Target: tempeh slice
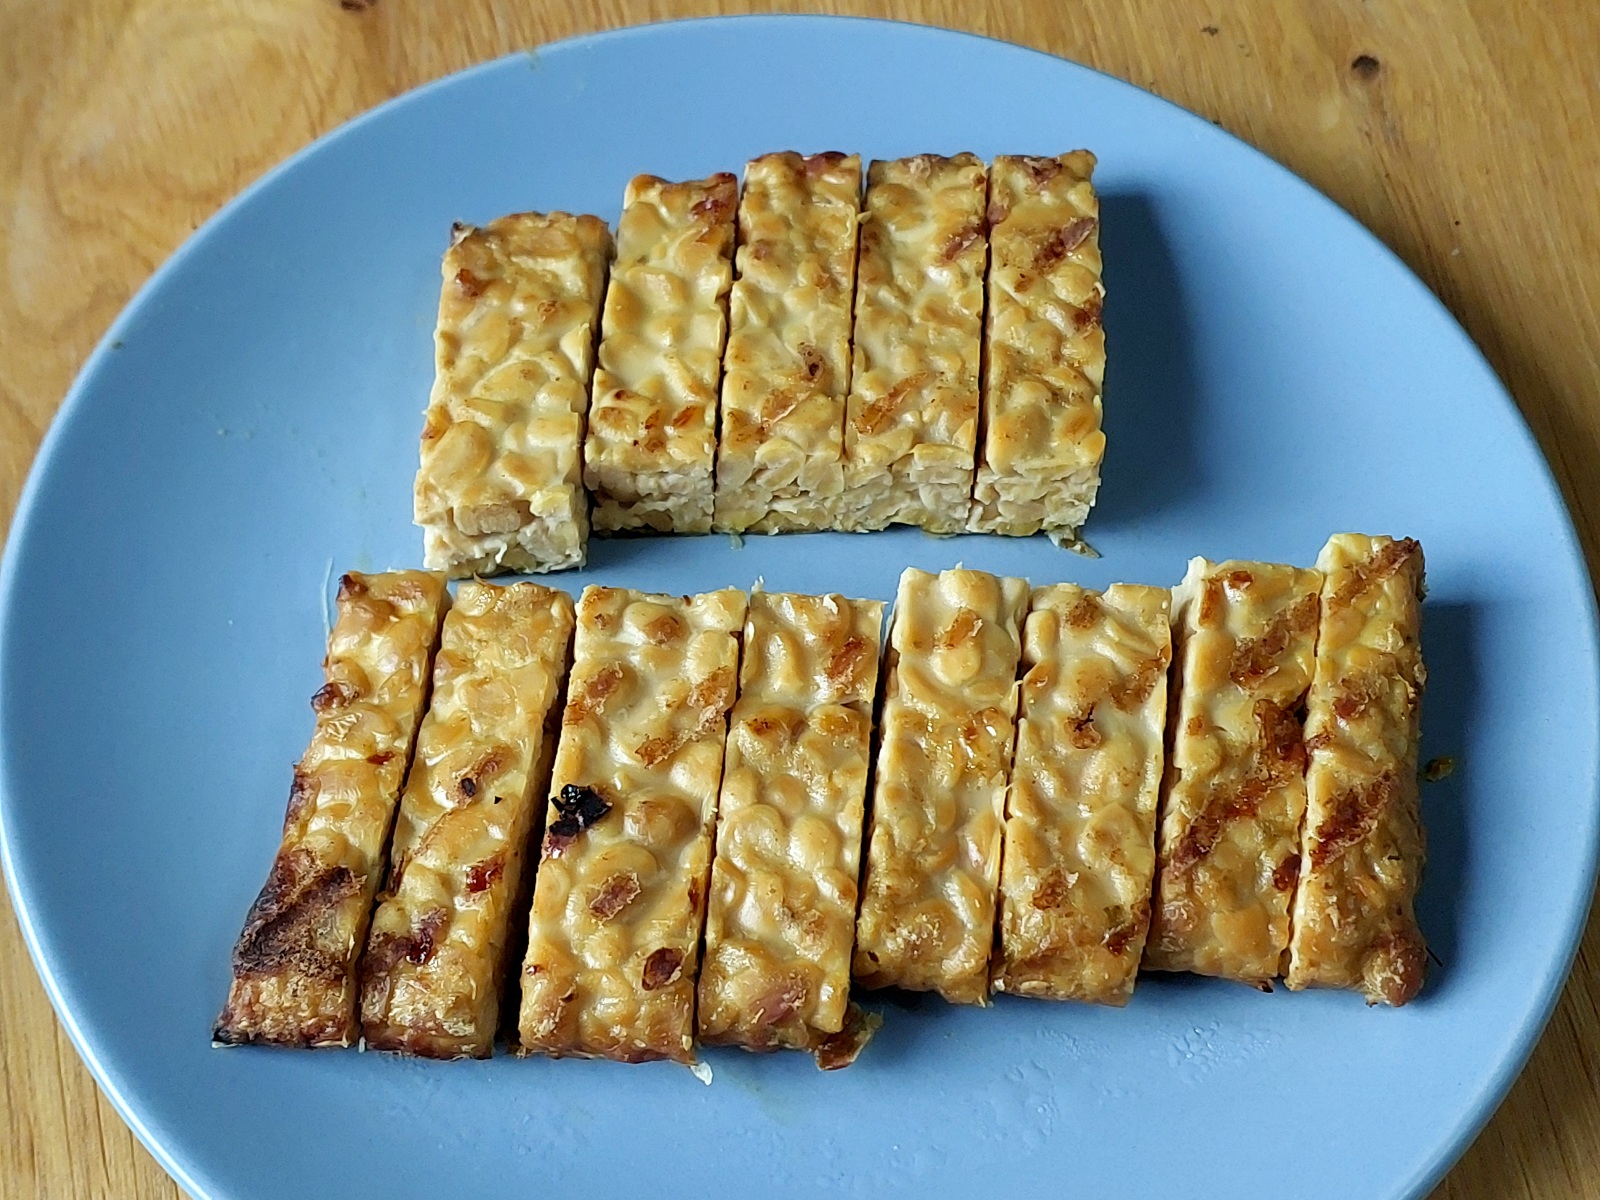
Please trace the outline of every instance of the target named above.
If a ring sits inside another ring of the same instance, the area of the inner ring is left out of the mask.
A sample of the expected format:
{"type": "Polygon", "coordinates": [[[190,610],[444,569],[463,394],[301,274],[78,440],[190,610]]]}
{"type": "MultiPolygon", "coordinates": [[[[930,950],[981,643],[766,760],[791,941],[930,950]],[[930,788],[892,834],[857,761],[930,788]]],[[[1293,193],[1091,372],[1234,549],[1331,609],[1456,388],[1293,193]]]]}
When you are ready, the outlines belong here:
{"type": "Polygon", "coordinates": [[[523,1051],[634,1062],[654,1059],[693,1060],[695,985],[729,708],[734,704],[746,598],[731,589],[692,597],[650,595],[619,588],[588,587],[579,600],[574,662],[551,786],[551,801],[532,904],[529,944],[521,978],[520,1040],[523,1051]]]}
{"type": "Polygon", "coordinates": [[[1318,624],[1320,573],[1288,566],[1232,561],[1216,564],[1197,557],[1174,594],[1178,703],[1171,733],[1158,847],[1157,890],[1144,966],[1235,979],[1266,989],[1279,973],[1289,934],[1289,911],[1299,866],[1300,829],[1305,807],[1305,755],[1300,710],[1311,682],[1318,624]]]}
{"type": "Polygon", "coordinates": [[[1419,643],[1425,558],[1417,541],[1338,533],[1327,543],[1316,564],[1325,576],[1315,674],[1307,702],[1307,809],[1286,979],[1289,987],[1330,986],[1360,989],[1370,1003],[1405,1004],[1421,990],[1426,970],[1426,948],[1413,909],[1426,855],[1416,779],[1421,705],[1426,676],[1419,643]]]}
{"type": "Polygon", "coordinates": [[[436,339],[436,377],[422,435],[420,467],[415,484],[415,522],[424,528],[425,565],[457,577],[506,571],[543,572],[585,563],[589,516],[580,463],[601,299],[611,247],[610,231],[598,217],[559,214],[515,213],[478,228],[458,224],[445,260],[436,339]]]}
{"type": "Polygon", "coordinates": [[[845,1030],[874,700],[879,666],[883,604],[834,596],[756,593],[750,598],[738,700],[731,715],[699,989],[698,1030],[702,1042],[764,1050],[782,1047],[816,1050],[845,1030]]]}
{"type": "Polygon", "coordinates": [[[1059,544],[1075,542],[1097,494],[1106,440],[1101,428],[1101,388],[1105,365],[1098,199],[1090,182],[1096,159],[1085,150],[1052,158],[1000,156],[990,170],[990,255],[983,419],[969,529],[1024,537],[1044,530],[1059,544]]]}
{"type": "Polygon", "coordinates": [[[250,910],[233,952],[231,989],[213,1035],[218,1042],[310,1047],[351,1045],[358,1035],[357,967],[384,864],[384,852],[427,692],[433,651],[448,599],[443,576],[417,570],[382,574],[347,574],[339,581],[337,612],[324,663],[325,683],[311,699],[317,722],[308,748],[294,771],[281,843],[266,882],[250,910]]]}
{"type": "Polygon", "coordinates": [[[851,305],[855,279],[861,171],[859,156],[828,153],[807,157],[787,152],[764,155],[748,163],[739,211],[739,236],[722,391],[714,522],[716,529],[736,533],[831,529],[843,483],[843,429],[850,378],[851,305]]]}
{"type": "Polygon", "coordinates": [[[388,883],[374,915],[362,967],[362,1022],[367,1046],[438,1058],[489,1057],[497,1029],[513,911],[528,899],[522,884],[527,845],[543,812],[559,716],[560,689],[569,659],[574,621],[573,604],[567,593],[526,582],[503,587],[466,580],[446,618],[434,670],[432,700],[418,737],[391,844],[388,883]]]}
{"type": "Polygon", "coordinates": [[[978,417],[985,273],[987,174],[983,163],[970,153],[947,158],[926,154],[871,164],[862,220],[854,324],[854,357],[845,433],[845,487],[835,526],[847,530],[876,530],[899,522],[946,534],[965,530],[972,493],[978,417]]]}
{"type": "Polygon", "coordinates": [[[1117,584],[1101,594],[1064,583],[1035,590],[1025,625],[1017,739],[1007,810],[1001,883],[1000,952],[993,967],[995,990],[1030,996],[1123,1005],[1131,997],[1149,926],[1171,644],[1169,589],[1117,584]]]}
{"type": "Polygon", "coordinates": [[[1004,802],[1013,747],[1021,625],[1030,593],[1026,581],[958,568],[935,575],[911,568],[901,575],[892,623],[868,839],[867,861],[853,970],[861,984],[937,991],[952,1003],[987,1003],[1001,852],[1004,802]]]}
{"type": "Polygon", "coordinates": [[[585,451],[584,478],[594,495],[593,526],[600,532],[636,529],[700,533],[711,530],[719,380],[726,333],[738,188],[735,176],[723,172],[702,180],[670,183],[646,174],[629,182],[617,236],[617,255],[607,290],[585,451]]]}

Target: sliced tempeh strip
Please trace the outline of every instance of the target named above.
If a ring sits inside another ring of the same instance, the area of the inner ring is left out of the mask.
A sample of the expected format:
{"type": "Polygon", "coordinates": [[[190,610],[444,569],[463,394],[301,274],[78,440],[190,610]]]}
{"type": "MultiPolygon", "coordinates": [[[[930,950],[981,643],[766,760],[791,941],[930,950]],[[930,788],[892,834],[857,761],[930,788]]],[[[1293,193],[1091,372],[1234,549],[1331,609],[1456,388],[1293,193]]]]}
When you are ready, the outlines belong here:
{"type": "Polygon", "coordinates": [[[439,1058],[488,1057],[496,1034],[513,910],[528,899],[522,883],[527,844],[543,811],[559,715],[558,701],[573,638],[573,604],[567,593],[527,582],[503,587],[467,580],[445,621],[435,664],[431,704],[422,724],[391,844],[388,883],[373,918],[362,968],[362,1021],[367,1046],[439,1058]]]}
{"type": "Polygon", "coordinates": [[[1299,711],[1311,682],[1319,611],[1320,573],[1281,565],[1230,561],[1216,565],[1197,557],[1174,593],[1178,703],[1171,733],[1158,847],[1157,892],[1144,966],[1160,970],[1182,970],[1243,981],[1266,989],[1279,973],[1289,934],[1289,908],[1298,872],[1300,827],[1305,808],[1305,752],[1299,711]]]}
{"type": "Polygon", "coordinates": [[[711,529],[719,378],[726,334],[738,188],[735,176],[723,172],[703,180],[672,183],[644,174],[629,182],[617,234],[617,255],[607,290],[585,452],[584,478],[594,495],[593,527],[598,531],[649,529],[666,532],[707,532],[711,529]]]}
{"type": "Polygon", "coordinates": [[[281,844],[266,882],[250,910],[233,953],[231,987],[213,1036],[223,1043],[257,1042],[289,1046],[345,1046],[357,1037],[357,965],[383,869],[385,847],[427,693],[431,658],[448,599],[443,576],[413,570],[373,575],[350,573],[341,578],[324,667],[326,681],[311,700],[318,717],[310,745],[294,771],[281,844]]]}
{"type": "Polygon", "coordinates": [[[1096,159],[1085,150],[1052,158],[999,156],[990,171],[990,256],[983,422],[969,528],[1023,537],[1044,530],[1058,543],[1073,543],[1096,498],[1106,439],[1101,428],[1101,387],[1105,364],[1098,201],[1090,180],[1096,159]]]}
{"type": "Polygon", "coordinates": [[[1421,699],[1426,677],[1419,641],[1425,558],[1415,540],[1339,533],[1326,544],[1316,565],[1325,575],[1315,674],[1307,703],[1307,807],[1287,976],[1288,987],[1330,986],[1360,989],[1370,1003],[1405,1004],[1421,990],[1426,970],[1426,947],[1414,915],[1414,900],[1425,861],[1416,773],[1421,699]]]}
{"type": "Polygon", "coordinates": [[[978,413],[987,236],[985,222],[987,175],[983,163],[970,153],[947,158],[927,154],[871,164],[862,220],[854,325],[854,357],[845,434],[845,492],[838,509],[836,528],[873,531],[895,523],[915,524],[938,534],[965,530],[972,491],[978,413]]]}
{"type": "Polygon", "coordinates": [[[1017,741],[1008,800],[1001,885],[1000,952],[994,967],[995,990],[1025,995],[1123,1005],[1131,996],[1149,925],[1171,643],[1168,589],[1117,584],[1101,594],[1064,583],[1034,591],[1025,627],[1017,741]]]}
{"type": "Polygon", "coordinates": [[[698,1032],[702,1042],[760,1049],[783,1047],[817,1050],[845,1029],[873,708],[878,672],[883,605],[878,601],[756,592],[750,599],[738,701],[731,716],[699,990],[698,1032]]]}
{"type": "Polygon", "coordinates": [[[1030,594],[1025,581],[960,568],[933,575],[911,568],[901,575],[892,624],[868,841],[868,855],[853,970],[862,984],[937,991],[953,1003],[987,1003],[1002,839],[1004,799],[1012,756],[1021,624],[1030,594]]]}
{"type": "Polygon", "coordinates": [[[828,153],[805,157],[788,152],[764,155],[748,163],[739,213],[739,236],[722,391],[714,525],[720,531],[737,532],[832,529],[843,484],[843,430],[850,376],[851,305],[855,277],[861,170],[859,156],[828,153]]]}
{"type": "Polygon", "coordinates": [[[424,528],[425,564],[458,577],[507,571],[540,572],[584,563],[589,520],[579,465],[599,312],[612,239],[598,217],[527,213],[503,217],[480,229],[458,224],[445,258],[436,340],[436,377],[422,435],[421,462],[415,485],[415,521],[424,528]]]}
{"type": "Polygon", "coordinates": [[[525,1051],[637,1061],[666,1058],[692,1062],[696,974],[729,709],[734,700],[746,599],[739,591],[727,590],[691,597],[652,595],[616,588],[588,587],[580,598],[573,668],[551,786],[551,804],[533,898],[528,951],[522,973],[520,1044],[525,1051]]]}

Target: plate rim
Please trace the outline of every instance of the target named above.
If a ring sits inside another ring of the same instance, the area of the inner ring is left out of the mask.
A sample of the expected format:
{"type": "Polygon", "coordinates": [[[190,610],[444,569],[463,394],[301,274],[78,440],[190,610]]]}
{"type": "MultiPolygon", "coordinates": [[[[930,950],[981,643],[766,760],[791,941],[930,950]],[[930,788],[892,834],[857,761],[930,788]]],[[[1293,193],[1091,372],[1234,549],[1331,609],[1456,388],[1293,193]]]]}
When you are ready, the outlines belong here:
{"type": "MultiPolygon", "coordinates": [[[[9,621],[18,584],[18,545],[28,537],[44,476],[67,427],[78,420],[89,389],[123,332],[183,262],[213,238],[234,213],[314,155],[323,154],[365,125],[475,76],[505,69],[516,60],[656,34],[664,28],[728,25],[866,25],[893,28],[899,35],[971,41],[1043,58],[1159,102],[1175,118],[1196,123],[1233,142],[1303,193],[1307,202],[1322,207],[1388,261],[1445,323],[1493,382],[1557,502],[1565,548],[1589,587],[1580,590],[1588,672],[1600,697],[1600,617],[1593,574],[1578,533],[1569,497],[1519,404],[1473,337],[1440,297],[1398,253],[1343,206],[1275,157],[1225,128],[1159,94],[1088,64],[1005,39],[926,23],[870,16],[791,13],[762,13],[667,19],[585,32],[512,51],[429,80],[354,115],[277,162],[231,197],[179,244],[132,294],[79,367],[37,448],[17,501],[0,561],[0,682],[9,675],[9,621]]],[[[1420,1200],[1464,1154],[1498,1110],[1541,1039],[1568,983],[1596,898],[1595,887],[1600,875],[1600,809],[1598,805],[1584,836],[1585,899],[1574,906],[1562,936],[1563,952],[1553,957],[1538,984],[1531,1013],[1475,1102],[1464,1107],[1436,1149],[1401,1186],[1407,1200],[1420,1200]]],[[[207,1187],[151,1132],[121,1086],[113,1080],[72,1011],[63,988],[45,954],[31,906],[16,875],[17,855],[5,818],[11,805],[8,758],[0,745],[0,866],[28,954],[57,1018],[98,1087],[143,1146],[184,1191],[198,1200],[213,1200],[226,1194],[207,1187]]],[[[1590,791],[1600,801],[1600,770],[1590,764],[1590,791]]],[[[0,685],[0,730],[8,724],[4,687],[0,685]]]]}

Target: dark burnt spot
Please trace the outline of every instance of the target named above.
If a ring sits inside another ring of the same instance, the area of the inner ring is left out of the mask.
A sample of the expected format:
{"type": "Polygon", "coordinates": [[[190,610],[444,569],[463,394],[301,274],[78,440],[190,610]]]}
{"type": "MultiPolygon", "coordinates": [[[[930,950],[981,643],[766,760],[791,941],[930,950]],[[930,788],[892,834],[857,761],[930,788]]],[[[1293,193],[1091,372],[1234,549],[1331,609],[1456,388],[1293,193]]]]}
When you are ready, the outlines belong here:
{"type": "Polygon", "coordinates": [[[330,680],[314,693],[310,702],[313,709],[320,714],[346,705],[358,698],[353,687],[341,682],[330,680]]]}
{"type": "Polygon", "coordinates": [[[459,782],[459,788],[463,795],[469,798],[474,797],[478,791],[476,782],[471,776],[465,776],[459,782]]]}
{"type": "Polygon", "coordinates": [[[681,950],[669,947],[663,947],[653,951],[646,960],[642,971],[641,984],[644,990],[649,991],[659,990],[675,982],[681,976],[684,955],[681,950]]]}
{"type": "Polygon", "coordinates": [[[821,376],[826,364],[823,355],[815,346],[808,344],[803,344],[798,347],[798,353],[805,373],[809,379],[816,380],[821,376]]]}
{"type": "Polygon", "coordinates": [[[479,297],[488,286],[487,281],[481,278],[468,269],[462,268],[455,275],[455,284],[464,297],[472,299],[479,297]]]}
{"type": "Polygon", "coordinates": [[[1010,213],[1009,207],[1001,201],[994,201],[989,204],[986,213],[986,222],[991,229],[1006,220],[1010,213]]]}
{"type": "Polygon", "coordinates": [[[369,590],[365,579],[353,573],[346,573],[340,577],[337,593],[337,599],[342,600],[357,598],[366,594],[369,590]]]}
{"type": "Polygon", "coordinates": [[[1429,783],[1438,782],[1449,777],[1454,771],[1456,767],[1455,759],[1448,756],[1441,756],[1429,760],[1424,766],[1422,772],[1422,778],[1429,783]]]}
{"type": "Polygon", "coordinates": [[[1351,62],[1350,69],[1355,76],[1364,81],[1371,81],[1379,75],[1382,65],[1379,59],[1372,55],[1363,53],[1359,55],[1351,62]]]}
{"type": "Polygon", "coordinates": [[[337,921],[340,904],[361,892],[360,880],[344,865],[321,869],[311,852],[301,849],[279,852],[268,879],[251,908],[233,954],[233,972],[240,977],[292,973],[317,978],[342,979],[348,966],[343,957],[328,947],[339,944],[337,921]]]}
{"type": "Polygon", "coordinates": [[[1219,28],[1215,25],[1206,25],[1200,28],[1203,35],[1215,37],[1219,32],[1219,28]]]}
{"type": "Polygon", "coordinates": [[[569,784],[564,786],[552,802],[558,814],[557,819],[550,824],[546,839],[546,853],[559,854],[572,844],[580,834],[606,816],[613,806],[591,786],[569,784]]]}
{"type": "Polygon", "coordinates": [[[366,761],[370,764],[376,766],[384,766],[398,756],[395,751],[383,751],[367,756],[366,761]]]}
{"type": "Polygon", "coordinates": [[[436,952],[440,936],[448,923],[448,912],[441,908],[435,908],[424,913],[409,930],[402,934],[385,933],[375,935],[369,945],[363,967],[363,975],[370,981],[389,975],[401,961],[423,966],[430,961],[436,952]]]}
{"type": "Polygon", "coordinates": [[[836,1070],[853,1064],[882,1025],[884,1019],[877,1014],[866,1012],[853,1003],[848,1006],[844,1024],[840,1031],[826,1036],[815,1046],[814,1057],[817,1066],[824,1071],[836,1070]]]}
{"type": "Polygon", "coordinates": [[[1301,860],[1299,854],[1291,854],[1284,859],[1273,872],[1272,881],[1274,889],[1280,892],[1291,892],[1297,884],[1300,872],[1301,860]]]}

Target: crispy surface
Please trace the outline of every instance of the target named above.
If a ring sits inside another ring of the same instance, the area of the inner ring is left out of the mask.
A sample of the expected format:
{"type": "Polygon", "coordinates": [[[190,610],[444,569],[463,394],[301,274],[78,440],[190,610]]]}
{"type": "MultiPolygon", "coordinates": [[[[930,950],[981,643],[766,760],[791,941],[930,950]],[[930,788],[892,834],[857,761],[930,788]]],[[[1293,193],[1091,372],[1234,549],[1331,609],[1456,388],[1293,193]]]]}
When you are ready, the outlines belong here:
{"type": "Polygon", "coordinates": [[[1098,199],[1090,182],[1096,159],[1084,150],[1052,158],[998,156],[990,171],[990,261],[982,435],[968,526],[974,530],[1025,536],[1045,529],[1057,542],[1072,542],[1095,500],[1106,439],[1101,429],[1101,388],[1105,365],[1098,199]]]}
{"type": "Polygon", "coordinates": [[[1299,864],[1299,831],[1305,808],[1305,755],[1299,709],[1311,683],[1321,583],[1319,572],[1272,564],[1236,562],[1214,564],[1197,557],[1174,594],[1179,696],[1166,774],[1158,850],[1158,883],[1144,966],[1238,979],[1265,988],[1278,973],[1288,939],[1289,908],[1299,864]]]}
{"type": "Polygon", "coordinates": [[[1329,986],[1360,989],[1370,1003],[1404,1004],[1419,992],[1426,973],[1426,948],[1412,907],[1424,864],[1425,848],[1419,808],[1417,762],[1421,700],[1426,678],[1420,647],[1420,605],[1424,581],[1424,554],[1416,541],[1340,533],[1329,540],[1317,562],[1325,577],[1315,673],[1307,703],[1307,805],[1287,976],[1288,987],[1329,986]]]}
{"type": "Polygon", "coordinates": [[[739,209],[739,236],[722,391],[714,522],[717,530],[769,532],[831,528],[843,480],[843,426],[850,381],[851,302],[854,289],[861,171],[859,156],[830,153],[805,157],[787,151],[751,160],[739,209]]]}
{"type": "Polygon", "coordinates": [[[325,683],[311,699],[317,720],[310,744],[294,771],[281,843],[268,879],[251,908],[233,952],[231,987],[213,1036],[224,1043],[258,1042],[290,1046],[345,1046],[357,1036],[357,964],[383,867],[385,846],[427,691],[431,658],[448,597],[443,576],[414,570],[374,575],[351,573],[342,577],[324,665],[325,683]]]}
{"type": "Polygon", "coordinates": [[[1149,925],[1171,643],[1168,589],[1118,584],[1100,594],[1065,583],[1035,590],[1025,626],[1017,740],[1007,810],[1001,883],[1000,952],[993,969],[995,990],[1033,996],[1121,1005],[1131,996],[1149,925]]]}
{"type": "Polygon", "coordinates": [[[954,1003],[986,1003],[1002,840],[1004,802],[1013,745],[1021,624],[1029,597],[1027,582],[959,568],[935,576],[911,568],[901,575],[893,619],[868,839],[868,857],[853,966],[856,979],[868,987],[891,986],[936,991],[954,1003]]]}
{"type": "Polygon", "coordinates": [[[973,485],[987,244],[986,224],[987,174],[983,163],[970,153],[947,158],[927,154],[871,164],[862,220],[855,306],[853,367],[845,431],[845,489],[835,526],[851,530],[881,529],[892,523],[913,524],[943,534],[965,529],[973,485]]]}
{"type": "Polygon", "coordinates": [[[698,1031],[702,1042],[768,1050],[779,1046],[815,1050],[845,1029],[873,707],[877,682],[883,605],[877,601],[757,592],[750,599],[738,700],[731,715],[699,988],[698,1031]]]}
{"type": "Polygon", "coordinates": [[[541,572],[584,563],[589,520],[580,471],[580,453],[594,357],[594,341],[612,239],[604,222],[592,216],[526,213],[501,218],[480,229],[458,225],[445,259],[436,341],[436,377],[422,435],[421,462],[415,485],[415,521],[424,528],[425,564],[457,576],[513,571],[541,572]]]}
{"type": "Polygon", "coordinates": [[[615,588],[588,587],[579,601],[575,656],[551,786],[552,799],[534,891],[528,950],[522,973],[520,1036],[523,1051],[635,1061],[664,1058],[692,1062],[696,973],[729,708],[734,701],[746,599],[732,589],[688,598],[651,595],[615,588]]]}
{"type": "Polygon", "coordinates": [[[362,1024],[367,1046],[440,1058],[489,1056],[496,1032],[513,909],[527,901],[522,884],[525,851],[547,794],[560,688],[568,661],[575,617],[568,594],[527,582],[503,588],[467,580],[445,621],[434,668],[432,701],[420,729],[391,844],[388,883],[373,918],[362,966],[362,1024]]]}
{"type": "Polygon", "coordinates": [[[598,531],[647,528],[659,531],[706,532],[711,528],[719,382],[726,332],[738,188],[735,176],[723,172],[702,180],[672,183],[644,174],[629,182],[617,237],[617,254],[607,291],[585,450],[584,478],[594,495],[593,527],[598,531]]]}

